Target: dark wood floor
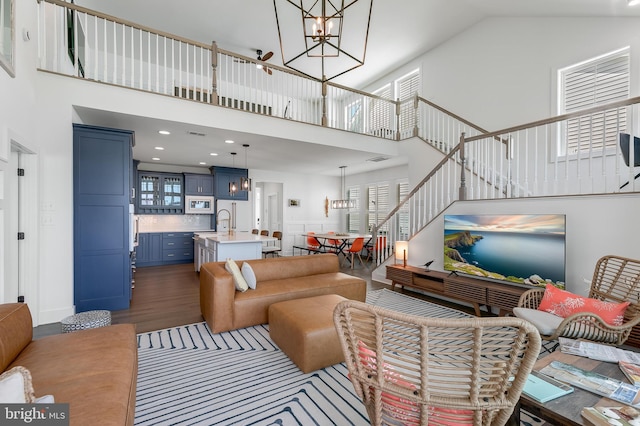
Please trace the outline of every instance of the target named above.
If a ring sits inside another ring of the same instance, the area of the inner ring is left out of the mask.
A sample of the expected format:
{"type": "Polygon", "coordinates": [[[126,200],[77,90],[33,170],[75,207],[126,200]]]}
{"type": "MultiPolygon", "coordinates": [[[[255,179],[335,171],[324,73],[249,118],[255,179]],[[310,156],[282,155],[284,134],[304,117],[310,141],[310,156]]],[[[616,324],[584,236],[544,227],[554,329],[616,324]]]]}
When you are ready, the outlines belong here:
{"type": "MultiPolygon", "coordinates": [[[[138,268],[135,277],[135,284],[132,301],[129,309],[112,312],[112,324],[133,323],[136,327],[136,331],[140,333],[204,321],[200,313],[199,300],[199,274],[193,270],[195,266],[191,263],[187,264],[138,268]]],[[[359,265],[352,269],[348,267],[341,268],[343,272],[358,276],[367,281],[367,290],[374,290],[382,288],[391,289],[388,285],[371,280],[371,268],[363,267],[359,265]]],[[[38,326],[34,330],[34,338],[60,333],[61,328],[59,323],[38,326]]],[[[438,303],[445,304],[473,313],[472,309],[434,299],[412,291],[396,288],[396,291],[420,298],[438,303]]]]}

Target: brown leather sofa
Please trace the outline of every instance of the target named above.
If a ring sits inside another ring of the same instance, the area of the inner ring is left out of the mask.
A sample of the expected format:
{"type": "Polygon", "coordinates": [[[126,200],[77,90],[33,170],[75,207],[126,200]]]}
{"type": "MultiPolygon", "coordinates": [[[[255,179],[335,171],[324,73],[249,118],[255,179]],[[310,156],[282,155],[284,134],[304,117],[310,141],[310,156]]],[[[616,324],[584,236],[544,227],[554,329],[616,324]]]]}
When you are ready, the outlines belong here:
{"type": "Polygon", "coordinates": [[[116,426],[133,425],[137,382],[137,346],[135,330],[133,324],[122,324],[50,336],[33,340],[32,318],[27,305],[20,303],[0,304],[0,370],[5,371],[20,365],[30,371],[36,397],[52,395],[56,403],[69,403],[70,426],[111,425],[116,426]]]}
{"type": "MultiPolygon", "coordinates": [[[[366,295],[366,280],[340,272],[339,260],[336,254],[317,254],[310,255],[249,260],[257,281],[256,289],[250,289],[244,292],[236,291],[232,275],[225,270],[225,262],[213,262],[202,264],[200,272],[200,304],[202,314],[210,329],[216,333],[237,329],[260,324],[268,323],[268,309],[271,304],[282,301],[329,294],[337,294],[346,298],[365,302],[366,295]]],[[[237,261],[238,267],[242,267],[243,261],[237,261]]]]}

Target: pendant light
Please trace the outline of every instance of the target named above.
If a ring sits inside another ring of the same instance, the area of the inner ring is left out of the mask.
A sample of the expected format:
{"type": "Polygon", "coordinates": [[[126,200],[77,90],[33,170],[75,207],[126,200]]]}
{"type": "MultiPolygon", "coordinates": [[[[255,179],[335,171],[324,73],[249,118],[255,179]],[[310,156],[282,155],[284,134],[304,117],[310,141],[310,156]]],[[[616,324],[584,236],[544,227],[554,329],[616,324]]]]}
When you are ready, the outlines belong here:
{"type": "MultiPolygon", "coordinates": [[[[237,185],[235,181],[230,181],[229,184],[229,192],[231,196],[235,196],[238,190],[237,185]]],[[[232,155],[233,161],[233,166],[235,169],[235,158],[236,152],[231,152],[230,154],[232,155]]]]}
{"type": "Polygon", "coordinates": [[[348,166],[340,166],[341,172],[341,195],[342,199],[336,200],[331,200],[331,205],[332,209],[344,209],[355,208],[355,200],[350,200],[345,197],[345,168],[348,166]]]}
{"type": "MultiPolygon", "coordinates": [[[[247,176],[248,177],[241,177],[240,184],[242,190],[247,191],[251,191],[251,188],[252,184],[251,179],[247,176]]],[[[248,176],[247,156],[247,150],[250,145],[248,144],[242,144],[245,149],[245,169],[247,170],[247,174],[248,176]]]]}

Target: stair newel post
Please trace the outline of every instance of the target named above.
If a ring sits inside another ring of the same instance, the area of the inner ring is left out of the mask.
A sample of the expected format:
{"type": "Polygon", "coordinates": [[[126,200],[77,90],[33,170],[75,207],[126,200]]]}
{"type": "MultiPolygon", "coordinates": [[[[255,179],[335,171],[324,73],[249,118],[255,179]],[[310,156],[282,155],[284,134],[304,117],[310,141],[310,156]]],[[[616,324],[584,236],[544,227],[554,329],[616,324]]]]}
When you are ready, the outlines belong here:
{"type": "Polygon", "coordinates": [[[323,75],[322,88],[322,114],[321,125],[324,127],[328,126],[327,125],[327,104],[326,100],[327,90],[327,82],[324,76],[323,75]]]}
{"type": "Polygon", "coordinates": [[[459,200],[466,200],[467,192],[466,184],[465,165],[466,160],[465,157],[465,132],[462,132],[460,138],[459,146],[460,164],[461,172],[460,177],[459,200]]]}
{"type": "Polygon", "coordinates": [[[214,41],[212,41],[211,50],[211,55],[212,77],[212,87],[210,103],[214,105],[218,105],[217,84],[217,76],[218,54],[217,43],[214,41]]]}

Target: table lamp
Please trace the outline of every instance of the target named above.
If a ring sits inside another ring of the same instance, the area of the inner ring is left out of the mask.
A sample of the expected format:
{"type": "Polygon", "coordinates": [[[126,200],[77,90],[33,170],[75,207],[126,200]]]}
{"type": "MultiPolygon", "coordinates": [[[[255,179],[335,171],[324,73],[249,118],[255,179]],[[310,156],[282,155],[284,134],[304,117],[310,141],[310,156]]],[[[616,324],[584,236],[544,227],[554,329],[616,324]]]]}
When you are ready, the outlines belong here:
{"type": "Polygon", "coordinates": [[[403,262],[403,267],[407,267],[408,247],[408,241],[396,241],[395,246],[396,250],[395,251],[395,260],[402,260],[403,262]]]}

